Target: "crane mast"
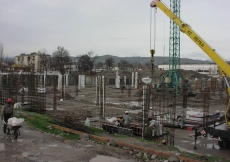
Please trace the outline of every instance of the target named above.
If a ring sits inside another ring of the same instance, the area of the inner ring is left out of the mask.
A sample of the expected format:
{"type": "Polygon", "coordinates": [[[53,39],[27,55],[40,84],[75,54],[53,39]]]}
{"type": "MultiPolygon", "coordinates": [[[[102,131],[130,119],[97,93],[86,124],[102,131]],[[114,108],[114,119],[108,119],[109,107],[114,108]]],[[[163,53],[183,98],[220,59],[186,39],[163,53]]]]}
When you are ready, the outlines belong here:
{"type": "MultiPolygon", "coordinates": [[[[180,94],[180,90],[181,91],[179,87],[180,79],[180,77],[183,81],[184,79],[180,72],[180,29],[178,25],[172,20],[170,18],[170,29],[169,48],[169,70],[160,83],[158,87],[161,87],[163,83],[167,83],[168,87],[177,89],[176,90],[177,94],[180,94]]],[[[170,10],[178,17],[180,17],[180,0],[170,0],[170,10]]]]}

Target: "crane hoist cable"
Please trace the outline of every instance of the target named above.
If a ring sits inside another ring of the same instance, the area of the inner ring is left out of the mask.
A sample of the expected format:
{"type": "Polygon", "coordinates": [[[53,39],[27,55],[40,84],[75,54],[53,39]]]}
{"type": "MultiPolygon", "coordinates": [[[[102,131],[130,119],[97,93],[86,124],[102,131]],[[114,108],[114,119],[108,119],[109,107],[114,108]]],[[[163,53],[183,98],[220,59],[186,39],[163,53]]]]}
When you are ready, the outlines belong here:
{"type": "Polygon", "coordinates": [[[155,46],[156,42],[155,44],[156,40],[156,16],[157,8],[150,8],[150,51],[152,48],[152,9],[154,9],[154,38],[153,47],[154,45],[153,49],[155,50],[155,46]]]}
{"type": "Polygon", "coordinates": [[[164,61],[165,51],[165,14],[164,17],[164,40],[163,53],[163,59],[164,61]]]}
{"type": "Polygon", "coordinates": [[[154,47],[153,50],[151,46],[152,44],[152,8],[150,8],[150,48],[151,58],[152,70],[153,73],[154,69],[154,57],[155,51],[156,37],[156,11],[157,11],[155,7],[154,10],[154,41],[153,45],[154,43],[154,47]]]}

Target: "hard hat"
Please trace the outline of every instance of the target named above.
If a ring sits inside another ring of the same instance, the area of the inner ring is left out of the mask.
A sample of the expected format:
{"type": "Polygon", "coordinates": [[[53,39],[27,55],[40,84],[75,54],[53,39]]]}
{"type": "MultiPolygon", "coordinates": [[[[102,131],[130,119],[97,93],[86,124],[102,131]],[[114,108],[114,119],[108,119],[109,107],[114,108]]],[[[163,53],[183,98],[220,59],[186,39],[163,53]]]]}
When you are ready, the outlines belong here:
{"type": "Polygon", "coordinates": [[[125,111],[125,113],[128,113],[128,111],[125,111]]]}
{"type": "Polygon", "coordinates": [[[8,98],[7,101],[7,103],[12,103],[14,101],[10,98],[8,98]]]}

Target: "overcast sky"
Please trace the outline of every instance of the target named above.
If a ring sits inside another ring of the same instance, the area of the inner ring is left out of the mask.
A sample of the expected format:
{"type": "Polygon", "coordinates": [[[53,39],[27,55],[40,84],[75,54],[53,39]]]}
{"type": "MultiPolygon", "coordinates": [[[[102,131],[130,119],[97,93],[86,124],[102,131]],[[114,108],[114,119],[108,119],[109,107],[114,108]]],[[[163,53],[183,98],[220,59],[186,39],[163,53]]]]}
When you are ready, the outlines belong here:
{"type": "MultiPolygon", "coordinates": [[[[108,54],[122,57],[137,56],[142,56],[146,57],[150,56],[149,50],[154,47],[155,42],[156,56],[168,56],[169,38],[169,18],[158,8],[155,20],[153,13],[152,35],[150,36],[150,4],[152,0],[0,0],[0,41],[3,45],[5,55],[14,56],[24,53],[36,52],[45,48],[50,55],[57,49],[57,46],[62,46],[69,51],[71,56],[75,56],[85,54],[92,50],[95,55],[104,55],[108,54]],[[156,28],[154,28],[154,20],[156,23],[156,28]],[[157,35],[153,35],[155,29],[157,35]]],[[[230,23],[229,19],[230,11],[230,0],[181,0],[181,19],[187,23],[210,45],[226,60],[230,58],[230,23]]],[[[185,58],[202,59],[209,59],[204,52],[197,47],[185,34],[181,33],[181,57],[185,58]]],[[[170,0],[162,0],[168,7],[170,0]]]]}

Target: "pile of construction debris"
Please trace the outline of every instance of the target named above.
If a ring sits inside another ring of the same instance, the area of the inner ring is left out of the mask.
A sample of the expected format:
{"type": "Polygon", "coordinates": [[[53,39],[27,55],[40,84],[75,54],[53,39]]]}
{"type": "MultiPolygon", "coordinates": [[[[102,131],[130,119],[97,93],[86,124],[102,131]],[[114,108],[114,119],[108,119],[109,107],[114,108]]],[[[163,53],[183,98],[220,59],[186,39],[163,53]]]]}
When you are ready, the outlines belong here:
{"type": "Polygon", "coordinates": [[[93,134],[94,132],[94,130],[92,128],[85,126],[84,122],[87,118],[87,117],[91,116],[89,111],[83,110],[81,112],[75,113],[77,112],[63,111],[57,110],[53,110],[51,111],[47,111],[46,113],[53,118],[53,122],[58,125],[73,129],[74,130],[76,130],[84,132],[93,134]]]}

